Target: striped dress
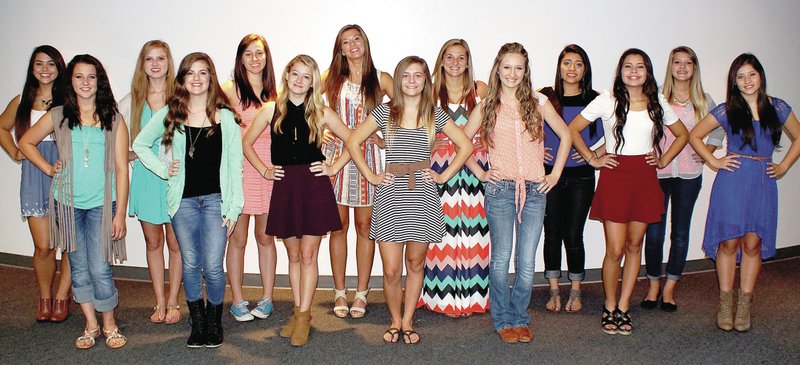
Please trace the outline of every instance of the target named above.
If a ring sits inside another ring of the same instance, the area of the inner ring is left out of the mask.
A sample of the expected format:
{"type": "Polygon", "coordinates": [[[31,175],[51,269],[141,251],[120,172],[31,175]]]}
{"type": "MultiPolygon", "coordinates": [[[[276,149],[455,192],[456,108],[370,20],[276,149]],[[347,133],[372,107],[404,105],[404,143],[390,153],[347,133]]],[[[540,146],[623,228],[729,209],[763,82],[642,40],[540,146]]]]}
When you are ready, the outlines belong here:
{"type": "MultiPolygon", "coordinates": [[[[440,242],[445,233],[444,219],[435,182],[425,182],[422,177],[422,172],[415,170],[416,187],[412,190],[407,187],[409,176],[396,176],[393,184],[377,186],[373,214],[371,219],[370,238],[380,242],[440,242]]],[[[431,154],[431,148],[425,128],[411,129],[398,128],[391,141],[387,140],[386,163],[413,163],[429,159],[431,154]]],[[[386,103],[374,108],[372,114],[385,137],[389,108],[386,103]]],[[[436,132],[440,131],[449,119],[448,115],[437,106],[435,113],[436,132]]]]}
{"type": "MultiPolygon", "coordinates": [[[[482,183],[465,165],[445,185],[440,185],[438,190],[444,215],[446,231],[442,242],[432,242],[429,246],[425,261],[423,290],[418,306],[425,306],[430,310],[452,316],[462,316],[474,313],[485,313],[489,306],[488,298],[489,254],[490,240],[484,205],[484,188],[482,183]]],[[[456,155],[455,146],[443,133],[438,133],[437,140],[447,140],[447,144],[435,149],[431,157],[432,169],[438,173],[443,172],[450,164],[456,155]]],[[[464,105],[450,104],[447,112],[456,125],[462,128],[467,124],[468,114],[464,105]]],[[[488,169],[487,150],[477,148],[473,156],[484,170],[488,169]]]]}
{"type": "MultiPolygon", "coordinates": [[[[361,174],[354,163],[350,161],[331,179],[337,204],[353,207],[368,207],[374,204],[375,186],[371,185],[361,174]]],[[[345,80],[340,91],[338,103],[332,107],[338,114],[342,120],[352,130],[356,129],[366,118],[368,114],[364,112],[363,96],[360,92],[360,85],[345,80]]],[[[374,173],[379,174],[383,172],[383,166],[379,147],[368,140],[361,145],[362,155],[365,159],[369,167],[374,173]]],[[[338,138],[324,146],[323,152],[326,157],[326,162],[331,163],[337,159],[344,148],[344,142],[338,138]]]]}
{"type": "MultiPolygon", "coordinates": [[[[245,161],[243,168],[243,181],[244,205],[242,214],[253,215],[268,214],[274,181],[265,179],[261,175],[249,162],[245,161]]],[[[270,150],[271,138],[268,128],[257,138],[253,146],[257,154],[266,165],[271,167],[271,154],[270,150]]],[[[253,105],[243,111],[241,102],[233,107],[240,117],[242,122],[240,126],[241,132],[243,137],[260,108],[253,105]]]]}

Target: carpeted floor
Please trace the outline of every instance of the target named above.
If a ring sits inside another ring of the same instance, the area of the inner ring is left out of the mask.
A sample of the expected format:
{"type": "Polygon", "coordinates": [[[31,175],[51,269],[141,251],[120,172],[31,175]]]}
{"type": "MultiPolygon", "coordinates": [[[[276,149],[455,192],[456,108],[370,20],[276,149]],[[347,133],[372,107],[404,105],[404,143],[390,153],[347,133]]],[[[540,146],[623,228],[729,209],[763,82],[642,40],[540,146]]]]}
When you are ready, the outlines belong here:
{"type": "MultiPolygon", "coordinates": [[[[71,318],[60,324],[33,322],[36,290],[31,270],[0,266],[0,364],[46,363],[145,364],[265,363],[314,364],[318,363],[357,364],[505,364],[528,363],[557,364],[610,363],[635,364],[689,364],[800,363],[800,317],[797,310],[800,299],[800,257],[765,264],[755,295],[752,330],[748,333],[724,332],[716,328],[714,317],[718,292],[714,272],[685,275],[678,289],[679,311],[668,314],[659,310],[645,311],[635,306],[631,312],[636,328],[632,336],[608,336],[601,331],[599,323],[603,289],[598,282],[584,286],[584,311],[578,314],[549,313],[544,310],[547,295],[546,288],[535,287],[531,307],[535,340],[529,344],[506,345],[495,333],[488,314],[461,319],[452,319],[424,310],[418,310],[415,325],[423,340],[416,346],[384,344],[380,337],[388,325],[389,315],[380,290],[371,292],[369,311],[365,320],[339,319],[332,315],[332,291],[318,290],[313,308],[312,333],[310,343],[305,348],[294,348],[277,334],[292,308],[288,289],[275,290],[276,309],[271,318],[238,324],[229,314],[224,315],[225,343],[220,349],[187,349],[184,344],[189,331],[187,320],[175,325],[152,325],[148,320],[153,302],[150,282],[117,281],[121,300],[116,319],[130,343],[120,350],[108,350],[102,340],[90,350],[77,350],[72,343],[85,326],[77,305],[73,305],[71,318]]],[[[633,300],[638,304],[646,289],[645,281],[639,281],[633,300]]],[[[252,303],[258,299],[259,289],[247,289],[244,294],[252,303]]],[[[231,301],[226,295],[226,310],[231,301]]]]}

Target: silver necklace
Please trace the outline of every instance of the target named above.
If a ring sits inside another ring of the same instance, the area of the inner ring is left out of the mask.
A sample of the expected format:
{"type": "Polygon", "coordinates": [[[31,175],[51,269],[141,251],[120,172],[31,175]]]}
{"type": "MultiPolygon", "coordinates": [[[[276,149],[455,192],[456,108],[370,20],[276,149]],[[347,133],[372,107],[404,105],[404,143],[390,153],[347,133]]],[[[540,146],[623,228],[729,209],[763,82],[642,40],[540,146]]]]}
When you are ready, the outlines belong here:
{"type": "Polygon", "coordinates": [[[84,130],[83,127],[86,127],[91,128],[98,123],[96,122],[91,125],[85,126],[82,125],[81,128],[84,150],[83,163],[85,168],[89,168],[89,151],[88,147],[89,141],[89,136],[90,130],[88,129],[84,130]]]}

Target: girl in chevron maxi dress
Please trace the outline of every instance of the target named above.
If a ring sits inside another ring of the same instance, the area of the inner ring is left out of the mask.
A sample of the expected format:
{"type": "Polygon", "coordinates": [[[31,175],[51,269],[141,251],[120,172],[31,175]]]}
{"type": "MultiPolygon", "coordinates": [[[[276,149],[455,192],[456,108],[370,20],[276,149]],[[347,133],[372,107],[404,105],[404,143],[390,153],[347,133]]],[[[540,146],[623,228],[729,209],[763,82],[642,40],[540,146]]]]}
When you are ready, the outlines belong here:
{"type": "MultiPolygon", "coordinates": [[[[467,167],[462,167],[455,176],[442,185],[437,186],[443,210],[446,230],[442,242],[432,242],[429,246],[425,262],[423,291],[418,305],[451,317],[464,317],[477,313],[485,313],[489,306],[488,295],[489,234],[483,202],[484,186],[467,167]]],[[[471,55],[468,44],[462,39],[451,39],[442,46],[433,71],[434,92],[440,106],[461,129],[467,123],[468,114],[486,92],[486,83],[474,81],[471,55]]],[[[431,157],[431,169],[441,174],[452,162],[456,154],[455,146],[442,132],[436,136],[435,148],[431,157]]],[[[485,170],[489,167],[485,148],[475,148],[474,156],[479,166],[485,170]]]]}

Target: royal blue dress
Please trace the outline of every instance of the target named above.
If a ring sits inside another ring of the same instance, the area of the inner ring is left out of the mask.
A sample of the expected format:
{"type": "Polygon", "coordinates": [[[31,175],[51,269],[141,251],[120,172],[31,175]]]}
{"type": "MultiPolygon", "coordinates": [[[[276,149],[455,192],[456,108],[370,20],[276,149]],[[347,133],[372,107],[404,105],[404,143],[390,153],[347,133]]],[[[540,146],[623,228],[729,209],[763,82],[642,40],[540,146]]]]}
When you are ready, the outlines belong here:
{"type": "MultiPolygon", "coordinates": [[[[737,158],[741,163],[740,167],[731,172],[719,170],[714,181],[711,193],[702,249],[709,258],[716,259],[718,247],[721,242],[742,236],[749,232],[755,232],[761,239],[761,258],[766,259],[776,256],[776,246],[778,201],[776,180],[768,176],[766,171],[775,149],[770,132],[762,130],[759,121],[753,120],[755,150],[749,145],[743,145],[741,134],[733,134],[726,113],[726,103],[721,103],[710,112],[724,129],[728,137],[728,152],[745,156],[766,157],[768,159],[758,160],[743,157],[737,158]]],[[[777,98],[770,98],[781,124],[785,123],[792,110],[786,102],[777,98]]],[[[737,255],[737,261],[741,260],[741,251],[737,255]]]]}

